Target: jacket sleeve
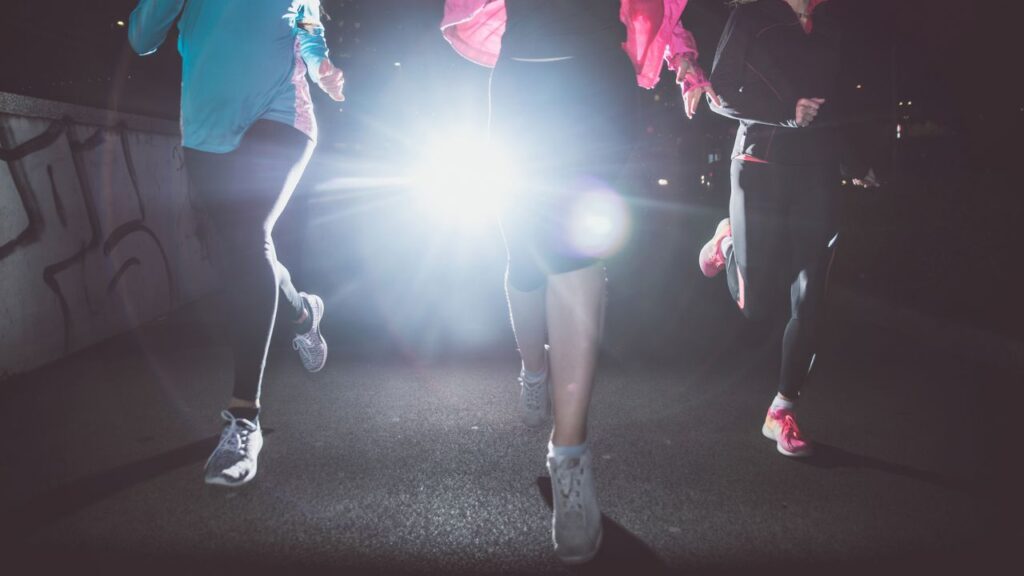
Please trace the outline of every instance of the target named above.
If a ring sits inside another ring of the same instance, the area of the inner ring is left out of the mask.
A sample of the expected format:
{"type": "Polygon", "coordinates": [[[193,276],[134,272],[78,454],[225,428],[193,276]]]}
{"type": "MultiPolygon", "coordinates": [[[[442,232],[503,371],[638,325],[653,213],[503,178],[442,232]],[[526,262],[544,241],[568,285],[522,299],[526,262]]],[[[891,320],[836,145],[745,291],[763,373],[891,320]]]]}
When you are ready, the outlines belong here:
{"type": "Polygon", "coordinates": [[[673,31],[671,38],[664,55],[670,70],[676,71],[674,56],[678,55],[685,59],[690,65],[689,71],[685,76],[682,86],[683,94],[693,89],[709,85],[711,84],[697,61],[698,55],[696,42],[692,34],[679,22],[673,31]]]}
{"type": "Polygon", "coordinates": [[[319,2],[315,0],[308,0],[304,3],[299,5],[294,13],[289,13],[289,19],[295,28],[298,41],[299,54],[305,63],[310,77],[314,82],[318,82],[320,78],[320,67],[325,62],[329,62],[329,50],[326,43],[325,32],[319,13],[319,2]]]}
{"type": "Polygon", "coordinates": [[[494,67],[500,55],[501,40],[506,28],[507,18],[504,0],[446,0],[441,30],[444,37],[461,56],[477,64],[487,67],[494,67]]]}
{"type": "Polygon", "coordinates": [[[686,90],[707,84],[703,71],[696,65],[697,49],[695,39],[679,22],[688,0],[621,0],[620,19],[627,29],[627,38],[623,48],[631,59],[637,72],[637,78],[639,86],[650,89],[656,86],[666,63],[670,69],[675,70],[675,56],[682,56],[690,62],[692,72],[688,74],[684,86],[686,90]]]}
{"type": "Polygon", "coordinates": [[[780,86],[773,85],[769,72],[757,69],[750,61],[750,54],[752,34],[744,22],[745,15],[742,8],[736,8],[732,13],[727,23],[718,47],[710,80],[721,101],[721,105],[716,105],[708,98],[711,109],[721,115],[738,120],[784,127],[797,128],[795,117],[797,99],[791,96],[780,86]],[[763,82],[764,90],[754,90],[763,82]],[[747,78],[753,80],[748,86],[747,78]]]}
{"type": "Polygon", "coordinates": [[[296,13],[288,15],[296,29],[299,54],[306,66],[308,75],[324,91],[336,99],[340,97],[343,89],[344,81],[343,73],[329,60],[329,50],[326,43],[325,30],[320,18],[320,0],[307,0],[297,8],[296,13]]]}
{"type": "MultiPolygon", "coordinates": [[[[677,54],[691,56],[696,58],[698,54],[697,45],[693,36],[689,31],[685,29],[681,21],[676,21],[674,25],[671,36],[669,38],[669,43],[666,49],[666,55],[669,56],[677,54]]],[[[682,8],[685,8],[685,2],[682,2],[682,8]]],[[[679,13],[682,14],[682,9],[679,9],[679,13]]],[[[670,13],[666,8],[666,14],[670,13]]],[[[667,3],[673,0],[666,0],[667,3]]]]}
{"type": "Polygon", "coordinates": [[[130,15],[128,31],[128,41],[135,52],[141,55],[146,55],[154,53],[164,41],[169,30],[183,7],[185,0],[141,0],[130,15]]]}

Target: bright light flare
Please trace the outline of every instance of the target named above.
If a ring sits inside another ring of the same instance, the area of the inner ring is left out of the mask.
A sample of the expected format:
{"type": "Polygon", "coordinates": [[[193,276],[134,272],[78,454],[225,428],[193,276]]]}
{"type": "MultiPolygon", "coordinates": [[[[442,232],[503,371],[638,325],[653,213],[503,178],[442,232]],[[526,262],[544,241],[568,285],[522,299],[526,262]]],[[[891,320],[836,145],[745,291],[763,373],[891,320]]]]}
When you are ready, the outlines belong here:
{"type": "Polygon", "coordinates": [[[632,225],[629,209],[625,200],[612,190],[599,188],[582,194],[575,200],[570,213],[568,231],[568,240],[572,249],[585,257],[607,258],[617,252],[623,247],[630,236],[632,225]]]}
{"type": "Polygon", "coordinates": [[[413,181],[413,193],[420,210],[446,225],[456,227],[461,230],[478,231],[497,224],[497,219],[504,208],[515,176],[511,169],[508,157],[483,139],[467,137],[452,137],[438,140],[429,147],[414,172],[413,181]]]}

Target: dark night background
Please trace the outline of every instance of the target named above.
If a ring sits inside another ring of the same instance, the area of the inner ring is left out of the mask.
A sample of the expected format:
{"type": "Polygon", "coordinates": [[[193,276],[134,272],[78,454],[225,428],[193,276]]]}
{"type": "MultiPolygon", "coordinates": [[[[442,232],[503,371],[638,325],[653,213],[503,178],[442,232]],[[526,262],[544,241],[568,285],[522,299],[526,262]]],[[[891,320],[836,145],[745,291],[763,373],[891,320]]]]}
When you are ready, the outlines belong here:
{"type": "MultiPolygon", "coordinates": [[[[1003,47],[1012,35],[1012,19],[989,16],[977,3],[942,1],[833,0],[825,6],[843,17],[846,47],[845,96],[864,113],[858,136],[859,147],[888,185],[878,190],[845,189],[847,243],[837,273],[842,281],[906,306],[1003,334],[1021,334],[1020,275],[1012,264],[1018,241],[1013,231],[1024,210],[1024,197],[1013,174],[1024,116],[1024,94],[1010,72],[1003,47]],[[895,124],[902,126],[904,138],[897,142],[895,124]]],[[[305,183],[311,186],[327,163],[331,170],[382,176],[409,157],[439,127],[482,125],[486,118],[487,71],[458,58],[436,32],[443,3],[439,0],[326,0],[328,36],[334,59],[346,71],[348,100],[341,111],[316,90],[322,134],[317,160],[305,183]]],[[[155,56],[140,59],[129,51],[122,26],[135,3],[130,0],[95,2],[6,1],[0,48],[0,91],[176,119],[180,74],[173,33],[155,56]]],[[[671,202],[724,208],[727,201],[728,156],[735,124],[703,109],[694,122],[682,118],[676,86],[667,80],[644,98],[645,137],[646,182],[670,175],[671,188],[638,192],[671,202]]],[[[691,0],[683,19],[698,38],[703,66],[709,70],[728,8],[719,0],[691,0]]]]}
{"type": "MultiPolygon", "coordinates": [[[[1024,342],[1024,280],[1019,229],[1024,218],[1024,190],[1018,177],[1024,129],[1024,88],[1016,77],[1020,20],[1007,3],[910,0],[830,0],[824,7],[842,18],[845,44],[844,95],[862,114],[855,139],[884,184],[873,190],[841,185],[842,235],[830,285],[836,330],[825,336],[832,354],[823,371],[836,385],[822,388],[817,429],[833,429],[832,452],[809,473],[831,479],[811,489],[822,502],[845,506],[852,526],[873,527],[869,508],[843,496],[862,488],[874,505],[900,511],[904,495],[949,489],[948,502],[980,492],[985,528],[1007,551],[1019,541],[998,539],[1021,530],[1020,455],[1021,357],[992,363],[988,342],[1024,342]],[[874,485],[854,474],[866,470],[886,475],[874,485]]],[[[376,359],[408,361],[422,379],[431,360],[514,358],[501,289],[501,239],[497,234],[466,247],[408,216],[400,193],[386,186],[323,188],[337,178],[373,184],[401,173],[439,133],[486,124],[488,71],[457,57],[438,32],[443,0],[323,0],[333,61],[345,71],[347,101],[339,106],[314,89],[321,134],[315,159],[276,232],[279,253],[298,281],[334,304],[326,327],[341,376],[354,413],[336,426],[373,430],[377,384],[413,417],[450,423],[488,401],[489,369],[460,368],[458,386],[445,387],[445,371],[426,389],[442,400],[472,396],[463,403],[430,405],[435,412],[405,404],[407,393],[376,372],[376,359]],[[419,267],[427,238],[468,257],[447,266],[419,267]],[[462,319],[465,333],[447,328],[431,330],[438,317],[462,319]],[[419,284],[437,288],[416,295],[419,284]]],[[[693,122],[683,116],[677,87],[667,72],[658,88],[642,96],[645,134],[635,161],[635,228],[630,245],[609,263],[611,299],[604,354],[613,380],[629,381],[638,362],[645,370],[633,397],[593,418],[609,444],[642,435],[625,414],[660,414],[670,406],[689,409],[686,419],[664,416],[674,434],[711,443],[735,430],[723,419],[744,411],[743,388],[717,372],[730,364],[720,349],[748,344],[764,335],[747,335],[724,288],[696,276],[696,252],[728,209],[728,164],[736,124],[702,108],[693,122]],[[698,383],[673,375],[663,385],[654,374],[675,368],[698,383]],[[701,421],[715,409],[723,421],[701,421]],[[705,431],[686,428],[692,417],[705,431]]],[[[156,55],[140,59],[127,46],[125,26],[135,0],[4,0],[0,25],[0,92],[177,120],[181,62],[174,45],[176,28],[156,55]]],[[[14,401],[62,398],[60,378],[76,378],[75,361],[113,356],[121,341],[14,380],[0,398],[0,419],[20,423],[14,401]]],[[[690,0],[682,20],[696,36],[707,72],[729,11],[724,0],[690,0]]],[[[276,404],[278,422],[327,410],[286,371],[287,362],[274,363],[281,392],[308,399],[276,404]]],[[[387,446],[419,464],[450,472],[430,451],[448,454],[404,421],[406,441],[387,446]]],[[[81,496],[152,479],[144,464],[119,468],[129,479],[102,476],[81,496]]],[[[759,475],[754,456],[723,458],[713,449],[703,464],[712,469],[717,462],[746,479],[759,475]]],[[[237,498],[256,510],[280,494],[272,490],[287,480],[268,473],[261,488],[237,498]]],[[[639,539],[680,553],[669,560],[688,566],[717,561],[642,533],[639,539]]],[[[940,499],[907,514],[908,533],[944,508],[940,499]]],[[[342,560],[373,565],[374,532],[365,547],[342,560]]],[[[708,518],[733,504],[726,487],[721,501],[707,497],[708,518]]],[[[318,461],[311,485],[336,482],[318,461]]],[[[415,549],[402,558],[437,560],[437,551],[415,549]]],[[[179,376],[183,389],[205,395],[190,376],[179,376]]],[[[760,418],[767,383],[748,411],[760,418]]],[[[296,460],[308,446],[303,437],[288,455],[296,460]]],[[[751,483],[730,487],[749,496],[760,489],[751,483]]],[[[84,417],[78,407],[59,403],[59,412],[84,417]]],[[[752,543],[725,543],[726,557],[752,543]]],[[[887,543],[884,525],[865,536],[887,543]]],[[[182,504],[218,510],[219,500],[182,504]]],[[[164,418],[155,406],[138,409],[152,419],[164,418]]],[[[191,463],[188,445],[171,458],[191,463]]],[[[163,558],[184,554],[168,543],[163,558]]],[[[522,569],[515,554],[504,569],[522,569]]],[[[850,571],[875,573],[869,562],[850,571]]],[[[712,477],[709,491],[729,482],[712,477]]],[[[280,443],[285,446],[289,432],[281,425],[280,443]]],[[[438,436],[456,445],[462,436],[438,436]]],[[[82,384],[77,397],[92,397],[82,384]]],[[[927,569],[941,571],[941,559],[927,569]]]]}

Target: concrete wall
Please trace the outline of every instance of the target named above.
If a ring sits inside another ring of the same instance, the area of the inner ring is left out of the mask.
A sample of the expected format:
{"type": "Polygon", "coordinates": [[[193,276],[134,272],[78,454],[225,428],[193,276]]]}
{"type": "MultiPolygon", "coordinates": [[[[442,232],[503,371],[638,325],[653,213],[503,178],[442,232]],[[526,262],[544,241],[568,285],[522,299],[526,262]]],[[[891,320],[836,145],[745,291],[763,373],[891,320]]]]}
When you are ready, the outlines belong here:
{"type": "Polygon", "coordinates": [[[210,291],[213,278],[202,233],[201,218],[192,205],[177,128],[174,123],[60,104],[0,93],[0,379],[31,369],[149,321],[210,291]]]}

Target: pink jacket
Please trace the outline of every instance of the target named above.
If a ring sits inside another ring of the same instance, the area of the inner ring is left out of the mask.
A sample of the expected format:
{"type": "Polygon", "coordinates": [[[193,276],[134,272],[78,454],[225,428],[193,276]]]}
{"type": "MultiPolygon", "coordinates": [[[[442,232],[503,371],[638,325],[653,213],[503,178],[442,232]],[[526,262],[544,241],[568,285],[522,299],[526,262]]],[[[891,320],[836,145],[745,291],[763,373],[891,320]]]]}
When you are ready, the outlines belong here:
{"type": "MultiPolygon", "coordinates": [[[[707,85],[708,81],[700,67],[696,64],[697,48],[693,37],[679,21],[688,0],[621,0],[620,18],[627,28],[627,40],[622,46],[633,62],[637,73],[638,84],[645,88],[653,88],[659,80],[663,65],[667,63],[670,69],[675,70],[671,57],[679,55],[688,60],[692,66],[684,81],[683,91],[707,85]]],[[[506,20],[505,0],[446,0],[444,17],[441,27],[443,35],[460,55],[482,66],[492,67],[496,64],[501,48],[501,38],[505,30],[506,20]]]]}

